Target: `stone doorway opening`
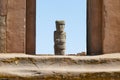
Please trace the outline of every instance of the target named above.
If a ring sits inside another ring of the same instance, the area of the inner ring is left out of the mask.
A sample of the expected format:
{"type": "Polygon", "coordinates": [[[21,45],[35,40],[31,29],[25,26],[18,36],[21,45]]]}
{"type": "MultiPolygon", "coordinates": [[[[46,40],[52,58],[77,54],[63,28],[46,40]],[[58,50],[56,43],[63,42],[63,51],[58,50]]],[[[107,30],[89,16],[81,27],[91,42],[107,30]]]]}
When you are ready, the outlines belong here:
{"type": "Polygon", "coordinates": [[[66,44],[66,54],[75,54],[83,52],[86,52],[86,34],[86,8],[87,10],[86,6],[87,0],[78,0],[72,1],[69,3],[66,1],[58,1],[54,0],[52,1],[40,0],[36,0],[36,54],[54,54],[54,48],[53,33],[56,29],[55,28],[55,21],[58,20],[64,20],[66,24],[65,25],[65,31],[67,35],[66,44]]]}

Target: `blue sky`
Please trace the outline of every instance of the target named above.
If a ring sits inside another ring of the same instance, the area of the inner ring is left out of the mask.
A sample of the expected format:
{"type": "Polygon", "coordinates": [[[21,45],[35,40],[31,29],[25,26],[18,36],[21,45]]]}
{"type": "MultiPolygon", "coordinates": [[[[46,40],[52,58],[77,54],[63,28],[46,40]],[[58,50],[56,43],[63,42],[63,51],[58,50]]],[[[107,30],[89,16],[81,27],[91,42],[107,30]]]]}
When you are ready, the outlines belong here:
{"type": "Polygon", "coordinates": [[[37,34],[36,43],[36,53],[43,54],[48,53],[46,54],[51,53],[53,54],[54,52],[53,32],[56,30],[55,27],[55,21],[58,20],[64,20],[66,24],[65,25],[65,30],[67,38],[66,41],[66,53],[77,53],[81,52],[86,51],[86,0],[37,0],[37,4],[36,23],[36,32],[37,30],[36,36],[37,34]]]}

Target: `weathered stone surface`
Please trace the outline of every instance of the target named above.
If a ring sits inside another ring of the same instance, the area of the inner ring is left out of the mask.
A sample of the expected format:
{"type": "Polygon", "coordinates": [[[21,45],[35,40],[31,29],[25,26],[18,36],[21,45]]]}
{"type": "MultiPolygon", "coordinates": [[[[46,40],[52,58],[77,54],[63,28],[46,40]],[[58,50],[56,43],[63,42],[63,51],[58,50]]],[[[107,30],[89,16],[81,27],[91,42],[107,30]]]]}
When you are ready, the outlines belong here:
{"type": "Polygon", "coordinates": [[[65,22],[63,21],[56,21],[56,26],[57,32],[64,31],[64,30],[65,26],[64,28],[65,22]]]}
{"type": "Polygon", "coordinates": [[[55,48],[55,53],[58,53],[55,55],[65,55],[65,51],[66,50],[62,49],[55,48]]]}
{"type": "Polygon", "coordinates": [[[54,42],[56,42],[56,39],[60,39],[58,40],[62,39],[66,39],[66,32],[60,32],[60,33],[56,31],[54,31],[54,42]]]}
{"type": "Polygon", "coordinates": [[[7,0],[0,0],[0,53],[3,53],[7,51],[5,51],[6,49],[6,22],[7,8],[7,0]]]}
{"type": "Polygon", "coordinates": [[[36,56],[21,54],[0,54],[0,79],[3,80],[119,80],[120,78],[120,53],[116,54],[109,54],[97,56],[37,56],[36,54],[36,56]]]}
{"type": "Polygon", "coordinates": [[[0,15],[4,16],[7,15],[7,6],[8,0],[0,0],[0,15]]]}
{"type": "Polygon", "coordinates": [[[35,54],[36,46],[36,0],[26,0],[26,10],[27,8],[26,13],[26,53],[29,54],[35,54]]]}
{"type": "Polygon", "coordinates": [[[120,0],[88,0],[88,27],[87,34],[88,32],[87,38],[88,36],[87,40],[88,38],[87,42],[88,46],[87,48],[88,50],[87,54],[94,54],[92,55],[96,54],[100,54],[105,53],[103,54],[109,53],[113,53],[120,52],[120,40],[119,42],[120,38],[120,8],[119,10],[120,6],[120,0]]]}
{"type": "Polygon", "coordinates": [[[55,49],[65,50],[66,48],[65,42],[64,44],[61,44],[55,45],[55,49]]]}
{"type": "Polygon", "coordinates": [[[75,54],[78,56],[86,56],[86,52],[82,52],[80,53],[75,54]]]}
{"type": "Polygon", "coordinates": [[[93,55],[102,54],[102,4],[103,0],[87,0],[87,54],[89,55],[93,55]]]}
{"type": "Polygon", "coordinates": [[[6,48],[6,16],[0,16],[0,53],[4,53],[6,48]]]}
{"type": "Polygon", "coordinates": [[[61,20],[56,20],[56,29],[57,27],[57,26],[61,25],[65,25],[65,22],[63,20],[59,21],[61,20]]]}
{"type": "Polygon", "coordinates": [[[34,21],[36,21],[35,16],[36,18],[36,0],[4,0],[0,0],[0,53],[6,52],[11,53],[11,52],[13,53],[18,52],[16,53],[21,53],[25,52],[29,54],[35,54],[35,29],[36,25],[35,27],[36,22],[34,21]],[[27,11],[26,9],[27,6],[27,11]],[[27,3],[25,2],[27,1],[27,3]],[[27,22],[26,20],[27,18],[27,22]]]}
{"type": "Polygon", "coordinates": [[[65,25],[64,27],[65,23],[64,21],[56,21],[56,31],[54,31],[54,41],[55,45],[54,43],[54,49],[55,55],[64,55],[65,54],[66,44],[65,46],[66,42],[66,33],[64,31],[65,25]]]}
{"type": "Polygon", "coordinates": [[[65,44],[66,43],[66,39],[56,39],[56,41],[53,41],[57,44],[65,44]]]}
{"type": "Polygon", "coordinates": [[[113,53],[118,52],[120,52],[120,0],[104,0],[103,5],[103,32],[104,30],[103,37],[103,53],[110,53],[115,52],[113,53]]]}
{"type": "Polygon", "coordinates": [[[25,21],[26,17],[26,0],[8,0],[8,9],[7,13],[8,11],[7,16],[7,36],[6,34],[7,38],[6,49],[7,53],[24,53],[25,51],[25,25],[26,19],[25,21]]]}
{"type": "Polygon", "coordinates": [[[0,16],[0,26],[5,26],[6,24],[6,20],[5,22],[6,16],[0,16]]]}

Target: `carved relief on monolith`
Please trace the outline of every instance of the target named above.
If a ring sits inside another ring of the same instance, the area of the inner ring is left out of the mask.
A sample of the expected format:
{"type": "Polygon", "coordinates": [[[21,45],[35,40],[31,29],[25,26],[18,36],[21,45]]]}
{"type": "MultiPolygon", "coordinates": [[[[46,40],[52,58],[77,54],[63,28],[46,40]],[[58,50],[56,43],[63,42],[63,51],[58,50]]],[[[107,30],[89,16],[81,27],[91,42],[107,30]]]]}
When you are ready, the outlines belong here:
{"type": "Polygon", "coordinates": [[[63,21],[56,21],[56,31],[54,31],[54,41],[55,45],[54,43],[54,49],[55,55],[64,55],[65,54],[66,44],[66,32],[64,32],[65,24],[65,22],[63,21]]]}

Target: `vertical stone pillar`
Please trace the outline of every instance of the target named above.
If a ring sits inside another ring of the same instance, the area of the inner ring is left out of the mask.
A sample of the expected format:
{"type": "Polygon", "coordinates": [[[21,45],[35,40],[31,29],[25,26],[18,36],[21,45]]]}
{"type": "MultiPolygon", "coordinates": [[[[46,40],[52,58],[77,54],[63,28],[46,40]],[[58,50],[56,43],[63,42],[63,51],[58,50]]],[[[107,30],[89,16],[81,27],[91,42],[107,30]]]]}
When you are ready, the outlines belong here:
{"type": "Polygon", "coordinates": [[[87,0],[87,54],[90,55],[95,55],[102,54],[102,8],[103,0],[87,0]]]}
{"type": "Polygon", "coordinates": [[[9,53],[24,53],[25,51],[25,22],[26,24],[25,20],[26,16],[25,18],[26,10],[26,0],[8,0],[8,2],[7,6],[8,4],[7,11],[8,9],[7,14],[7,24],[6,39],[6,52],[9,53]]]}
{"type": "Polygon", "coordinates": [[[64,21],[56,21],[56,29],[58,30],[54,31],[54,44],[55,42],[54,49],[55,55],[64,55],[65,54],[66,44],[66,33],[64,31],[65,25],[64,27],[65,23],[64,21]]]}
{"type": "Polygon", "coordinates": [[[6,25],[7,11],[7,6],[8,0],[0,0],[0,53],[5,53],[6,51],[6,25]]]}
{"type": "Polygon", "coordinates": [[[26,10],[27,8],[26,13],[26,53],[29,54],[35,54],[36,44],[35,46],[36,42],[36,0],[26,0],[26,10]]]}

